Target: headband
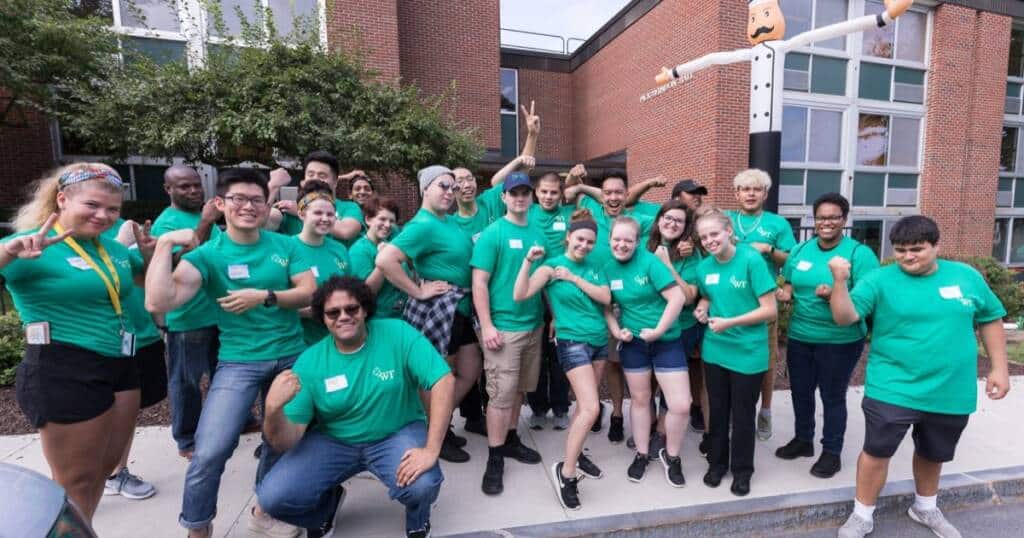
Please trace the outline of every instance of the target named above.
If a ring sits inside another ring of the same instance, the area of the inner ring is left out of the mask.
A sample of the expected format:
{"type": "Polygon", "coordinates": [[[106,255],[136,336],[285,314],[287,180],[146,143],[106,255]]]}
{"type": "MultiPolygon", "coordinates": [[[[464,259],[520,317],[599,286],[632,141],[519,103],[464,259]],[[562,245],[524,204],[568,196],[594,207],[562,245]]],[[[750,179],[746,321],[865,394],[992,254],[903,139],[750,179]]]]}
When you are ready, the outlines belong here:
{"type": "Polygon", "coordinates": [[[322,191],[313,191],[303,196],[297,203],[299,211],[304,211],[308,205],[317,200],[324,200],[334,204],[335,198],[329,194],[322,191]]]}
{"type": "Polygon", "coordinates": [[[570,234],[578,230],[582,230],[584,229],[593,231],[596,235],[597,231],[597,226],[595,221],[591,220],[580,220],[570,223],[567,234],[568,232],[570,234]]]}
{"type": "Polygon", "coordinates": [[[58,184],[60,189],[75,184],[94,179],[101,179],[118,188],[123,188],[123,181],[116,173],[109,169],[97,167],[88,167],[69,170],[60,175],[58,179],[58,184]]]}

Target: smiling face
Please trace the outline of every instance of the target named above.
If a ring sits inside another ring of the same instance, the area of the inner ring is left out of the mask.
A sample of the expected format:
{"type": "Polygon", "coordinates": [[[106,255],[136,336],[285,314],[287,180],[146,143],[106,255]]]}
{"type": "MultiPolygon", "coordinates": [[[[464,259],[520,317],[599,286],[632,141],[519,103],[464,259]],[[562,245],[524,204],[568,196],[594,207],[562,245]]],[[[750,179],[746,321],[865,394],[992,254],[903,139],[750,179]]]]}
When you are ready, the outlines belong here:
{"type": "Polygon", "coordinates": [[[215,197],[215,204],[218,210],[222,211],[229,226],[239,230],[253,230],[261,227],[269,210],[266,197],[263,190],[259,184],[251,183],[235,183],[230,185],[227,192],[222,196],[215,197]]]}
{"type": "Polygon", "coordinates": [[[57,202],[60,213],[60,223],[66,229],[73,229],[75,237],[86,238],[94,238],[111,227],[120,215],[123,193],[102,179],[94,179],[72,185],[57,194],[57,202]]]}
{"type": "Polygon", "coordinates": [[[765,41],[784,39],[785,33],[785,21],[784,16],[776,0],[756,0],[749,5],[748,16],[747,38],[753,46],[765,41]]]}
{"type": "Polygon", "coordinates": [[[303,221],[305,227],[311,227],[314,234],[322,237],[327,235],[332,229],[337,219],[334,204],[327,200],[323,199],[317,199],[307,205],[304,210],[300,212],[300,217],[303,221]]]}
{"type": "Polygon", "coordinates": [[[830,203],[821,203],[814,214],[814,225],[816,234],[823,240],[827,242],[835,241],[841,236],[845,223],[846,218],[843,216],[842,209],[838,205],[830,203]]]}
{"type": "Polygon", "coordinates": [[[468,203],[474,201],[477,193],[477,188],[476,179],[470,170],[463,168],[457,168],[453,170],[456,183],[459,188],[457,196],[458,200],[462,203],[468,203]]]}
{"type": "Polygon", "coordinates": [[[422,206],[437,215],[442,215],[447,213],[452,205],[459,188],[452,175],[444,174],[433,180],[424,192],[422,206]]]}
{"type": "Polygon", "coordinates": [[[684,230],[686,222],[686,213],[681,209],[670,209],[662,214],[657,223],[662,239],[667,242],[672,241],[680,237],[684,230]]]}
{"type": "Polygon", "coordinates": [[[389,239],[394,225],[397,219],[395,215],[390,210],[384,209],[380,209],[375,216],[367,220],[367,234],[372,236],[377,240],[385,240],[389,239]]]}
{"type": "Polygon", "coordinates": [[[613,227],[610,236],[610,244],[612,253],[615,259],[621,262],[629,261],[635,252],[637,245],[639,231],[636,225],[628,222],[618,222],[613,227]]]}
{"type": "Polygon", "coordinates": [[[596,241],[596,235],[594,231],[587,229],[578,229],[567,235],[566,244],[567,242],[566,252],[566,256],[575,261],[583,260],[592,250],[596,241]]]}
{"type": "Polygon", "coordinates": [[[336,340],[345,343],[351,342],[359,339],[365,330],[366,313],[356,298],[351,295],[346,291],[335,291],[324,302],[324,324],[336,340]]]}
{"type": "Polygon", "coordinates": [[[372,185],[368,179],[364,177],[359,177],[354,179],[351,186],[350,198],[361,206],[375,193],[372,185]]]}
{"type": "Polygon", "coordinates": [[[718,256],[728,253],[732,247],[732,230],[730,225],[726,224],[726,219],[710,218],[701,218],[697,224],[697,232],[702,245],[707,251],[713,255],[718,256]]]}
{"type": "Polygon", "coordinates": [[[767,198],[768,192],[762,185],[747,184],[736,188],[736,198],[744,212],[749,213],[755,213],[761,210],[767,198]]]}
{"type": "Polygon", "coordinates": [[[608,216],[615,217],[619,216],[623,210],[627,193],[624,179],[612,176],[604,180],[602,184],[602,191],[603,203],[605,211],[608,216]]]}

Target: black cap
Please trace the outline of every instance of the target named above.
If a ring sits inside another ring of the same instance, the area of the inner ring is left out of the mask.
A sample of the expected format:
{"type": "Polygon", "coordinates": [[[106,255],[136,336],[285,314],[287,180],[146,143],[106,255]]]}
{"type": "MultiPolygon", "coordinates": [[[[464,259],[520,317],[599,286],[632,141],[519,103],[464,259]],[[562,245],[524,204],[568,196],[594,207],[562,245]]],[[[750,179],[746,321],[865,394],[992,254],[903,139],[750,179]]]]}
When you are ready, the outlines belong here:
{"type": "Polygon", "coordinates": [[[691,194],[707,195],[708,191],[707,188],[690,179],[686,179],[679,182],[673,187],[672,194],[672,198],[677,198],[681,192],[685,192],[691,194]]]}

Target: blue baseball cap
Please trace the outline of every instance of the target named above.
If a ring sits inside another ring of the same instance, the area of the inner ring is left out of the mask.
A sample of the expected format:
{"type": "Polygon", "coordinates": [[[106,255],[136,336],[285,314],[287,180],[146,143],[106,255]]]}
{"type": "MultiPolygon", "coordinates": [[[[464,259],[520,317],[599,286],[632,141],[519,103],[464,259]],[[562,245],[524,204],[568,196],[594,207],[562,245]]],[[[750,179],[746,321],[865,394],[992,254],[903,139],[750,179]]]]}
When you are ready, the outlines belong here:
{"type": "Polygon", "coordinates": [[[533,186],[529,177],[526,173],[517,171],[509,174],[504,181],[503,192],[508,192],[518,187],[524,186],[528,188],[532,191],[533,190],[533,186]]]}

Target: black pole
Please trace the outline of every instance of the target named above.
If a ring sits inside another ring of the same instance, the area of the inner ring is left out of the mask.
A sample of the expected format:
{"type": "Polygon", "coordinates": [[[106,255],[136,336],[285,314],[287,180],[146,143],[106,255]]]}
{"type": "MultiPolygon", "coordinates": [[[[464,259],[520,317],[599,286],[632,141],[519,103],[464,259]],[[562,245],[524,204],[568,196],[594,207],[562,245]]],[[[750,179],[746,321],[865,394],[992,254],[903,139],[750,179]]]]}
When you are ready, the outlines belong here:
{"type": "Polygon", "coordinates": [[[781,131],[768,131],[767,132],[751,133],[749,137],[749,155],[748,164],[750,168],[760,169],[768,173],[772,180],[772,188],[769,192],[764,208],[769,211],[778,213],[781,148],[781,131]]]}

